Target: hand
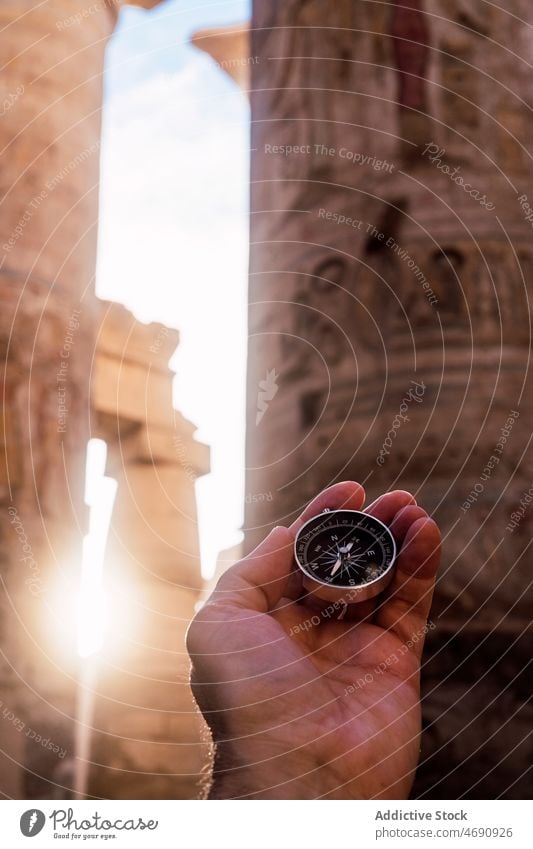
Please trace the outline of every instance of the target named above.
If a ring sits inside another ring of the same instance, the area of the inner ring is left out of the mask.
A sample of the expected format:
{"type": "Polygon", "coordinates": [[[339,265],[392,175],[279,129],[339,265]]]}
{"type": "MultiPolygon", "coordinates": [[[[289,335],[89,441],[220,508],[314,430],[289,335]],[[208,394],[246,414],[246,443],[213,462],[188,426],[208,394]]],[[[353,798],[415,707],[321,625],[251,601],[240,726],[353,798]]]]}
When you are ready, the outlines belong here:
{"type": "Polygon", "coordinates": [[[437,526],[408,492],[396,491],[384,495],[366,510],[391,527],[399,551],[394,579],[380,598],[350,606],[342,622],[331,604],[318,609],[316,600],[305,594],[293,557],[294,536],[303,522],[326,509],[363,509],[364,491],[360,485],[347,481],[322,492],[290,528],[276,527],[256,550],[228,570],[191,624],[188,637],[194,695],[212,732],[215,749],[211,798],[353,799],[406,798],[410,792],[419,756],[421,724],[420,713],[419,666],[439,558],[440,536],[437,526]]]}

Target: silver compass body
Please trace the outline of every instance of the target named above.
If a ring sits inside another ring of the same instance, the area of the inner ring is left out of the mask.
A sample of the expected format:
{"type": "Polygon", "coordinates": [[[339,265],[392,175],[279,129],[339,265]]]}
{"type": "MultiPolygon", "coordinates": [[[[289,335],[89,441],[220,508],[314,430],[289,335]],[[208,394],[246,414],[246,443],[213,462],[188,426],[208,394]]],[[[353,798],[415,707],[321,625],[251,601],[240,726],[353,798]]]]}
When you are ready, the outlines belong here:
{"type": "Polygon", "coordinates": [[[344,601],[348,604],[373,598],[386,588],[393,576],[396,553],[395,540],[387,526],[369,514],[351,510],[329,510],[307,521],[298,532],[295,541],[295,559],[304,576],[304,587],[311,593],[327,601],[344,601]]]}

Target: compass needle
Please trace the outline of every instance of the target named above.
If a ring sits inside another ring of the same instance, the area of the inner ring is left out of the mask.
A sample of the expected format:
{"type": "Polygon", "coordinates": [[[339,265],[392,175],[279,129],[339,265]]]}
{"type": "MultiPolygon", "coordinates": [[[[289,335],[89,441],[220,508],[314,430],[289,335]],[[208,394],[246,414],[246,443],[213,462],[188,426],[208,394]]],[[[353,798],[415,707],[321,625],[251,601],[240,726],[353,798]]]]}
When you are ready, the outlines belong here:
{"type": "Polygon", "coordinates": [[[342,565],[342,561],[340,557],[339,557],[335,563],[333,569],[331,573],[331,577],[333,577],[337,572],[341,566],[342,565]]]}

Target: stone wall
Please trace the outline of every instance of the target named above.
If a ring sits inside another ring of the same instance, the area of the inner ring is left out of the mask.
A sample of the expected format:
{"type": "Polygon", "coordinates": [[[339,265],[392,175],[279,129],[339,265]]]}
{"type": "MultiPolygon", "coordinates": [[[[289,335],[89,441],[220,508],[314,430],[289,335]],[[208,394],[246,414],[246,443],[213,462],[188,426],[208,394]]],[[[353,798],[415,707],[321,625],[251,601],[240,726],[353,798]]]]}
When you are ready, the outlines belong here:
{"type": "Polygon", "coordinates": [[[73,586],[68,566],[78,562],[80,540],[86,524],[83,491],[84,454],[88,436],[89,383],[86,365],[93,352],[95,305],[93,286],[95,267],[103,52],[111,29],[111,19],[104,6],[81,25],[63,31],[62,24],[73,12],[69,0],[52,0],[44,4],[6,1],[0,6],[0,26],[4,69],[0,83],[2,108],[1,139],[3,168],[0,175],[2,204],[0,336],[3,366],[3,409],[0,522],[2,583],[0,680],[8,718],[2,724],[7,739],[6,764],[2,762],[0,788],[17,797],[67,794],[70,780],[64,765],[73,754],[72,719],[75,696],[75,650],[59,648],[68,605],[59,597],[73,586]],[[39,736],[69,751],[64,757],[35,741],[39,736]]]}
{"type": "MultiPolygon", "coordinates": [[[[69,0],[48,0],[44,3],[7,0],[0,5],[0,24],[3,64],[0,91],[2,162],[0,184],[2,218],[0,248],[0,348],[3,367],[0,481],[0,647],[0,792],[13,797],[64,798],[72,794],[75,747],[74,728],[78,668],[73,617],[81,540],[88,527],[83,488],[86,443],[91,433],[90,375],[99,313],[94,295],[103,63],[105,48],[121,4],[112,0],[76,9],[69,0]]],[[[196,537],[193,529],[191,485],[185,471],[169,467],[166,485],[173,495],[183,492],[182,510],[189,511],[185,536],[182,580],[195,589],[198,579],[196,537]]],[[[175,432],[187,447],[192,428],[176,415],[175,432]]],[[[184,462],[197,469],[206,461],[200,446],[184,462]]],[[[165,386],[163,404],[167,421],[172,418],[169,385],[165,386]]],[[[174,452],[157,430],[157,454],[174,452]]],[[[146,451],[147,430],[140,429],[136,457],[146,451]]],[[[170,506],[156,531],[160,537],[173,518],[170,506]]],[[[149,473],[136,472],[138,486],[144,491],[149,473]]],[[[128,376],[128,391],[134,395],[135,366],[128,376]]],[[[192,602],[183,603],[183,616],[189,615],[192,602]]],[[[168,554],[164,567],[170,572],[171,559],[168,554]]],[[[135,4],[152,7],[153,0],[135,4]]],[[[115,372],[108,379],[116,386],[115,372]]]]}
{"type": "MultiPolygon", "coordinates": [[[[530,709],[523,706],[523,683],[508,678],[503,660],[490,672],[503,642],[520,637],[529,620],[525,594],[531,578],[531,510],[512,531],[506,527],[531,484],[533,472],[528,454],[531,413],[529,363],[532,272],[531,227],[522,196],[533,197],[533,183],[528,155],[533,129],[529,80],[531,6],[517,0],[503,10],[480,3],[446,2],[375,4],[363,2],[273,4],[255,0],[252,24],[252,151],[252,196],[250,276],[247,493],[272,492],[273,498],[247,504],[245,535],[249,549],[275,524],[289,522],[315,492],[337,480],[352,478],[364,482],[370,499],[390,488],[409,488],[444,528],[445,556],[432,615],[437,625],[429,647],[425,707],[428,729],[416,793],[519,796],[526,791],[519,765],[528,755],[521,728],[531,721],[530,709]],[[499,730],[480,752],[483,728],[469,736],[467,728],[482,705],[499,730]],[[469,691],[480,669],[486,670],[473,693],[469,691]],[[498,765],[485,780],[486,761],[498,765]],[[466,652],[480,646],[471,660],[466,652]]],[[[523,638],[511,652],[516,667],[529,660],[523,638]]]]}

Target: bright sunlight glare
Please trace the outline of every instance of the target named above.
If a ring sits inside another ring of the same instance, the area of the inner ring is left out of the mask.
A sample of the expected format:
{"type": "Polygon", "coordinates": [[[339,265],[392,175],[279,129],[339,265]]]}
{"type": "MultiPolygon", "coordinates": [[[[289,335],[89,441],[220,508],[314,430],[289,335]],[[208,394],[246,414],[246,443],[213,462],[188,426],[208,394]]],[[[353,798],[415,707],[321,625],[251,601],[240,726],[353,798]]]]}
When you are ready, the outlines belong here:
{"type": "Polygon", "coordinates": [[[87,657],[98,652],[103,646],[106,628],[107,612],[107,601],[103,583],[103,574],[105,553],[112,513],[117,489],[117,481],[104,475],[107,453],[107,445],[102,440],[92,439],[88,442],[86,464],[85,501],[90,510],[89,531],[83,540],[81,573],[78,603],[78,633],[77,638],[78,654],[82,657],[87,657]]]}

